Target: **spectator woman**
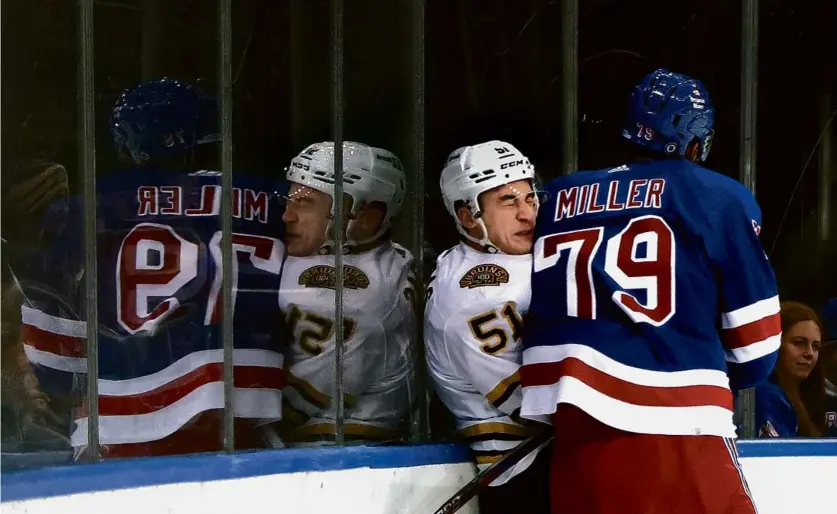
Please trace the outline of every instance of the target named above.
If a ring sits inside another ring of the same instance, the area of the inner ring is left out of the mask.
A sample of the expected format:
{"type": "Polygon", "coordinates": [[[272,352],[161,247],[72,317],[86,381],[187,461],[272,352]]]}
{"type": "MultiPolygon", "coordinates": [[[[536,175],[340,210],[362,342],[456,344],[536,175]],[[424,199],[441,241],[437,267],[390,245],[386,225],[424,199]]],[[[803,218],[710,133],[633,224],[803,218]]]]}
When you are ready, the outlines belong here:
{"type": "Polygon", "coordinates": [[[818,437],[823,435],[825,420],[825,388],[822,370],[818,364],[819,350],[822,343],[823,327],[815,311],[800,302],[782,302],[781,307],[782,340],[776,365],[769,380],[756,388],[756,425],[759,431],[757,437],[818,437]]]}

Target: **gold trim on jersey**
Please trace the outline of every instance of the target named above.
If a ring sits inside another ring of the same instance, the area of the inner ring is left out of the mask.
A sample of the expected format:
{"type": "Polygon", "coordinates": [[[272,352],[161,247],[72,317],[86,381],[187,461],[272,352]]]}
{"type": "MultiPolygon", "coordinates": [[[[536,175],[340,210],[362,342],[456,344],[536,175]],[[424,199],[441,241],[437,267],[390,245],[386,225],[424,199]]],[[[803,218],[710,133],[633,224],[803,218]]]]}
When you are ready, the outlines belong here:
{"type": "Polygon", "coordinates": [[[485,397],[494,407],[499,408],[513,393],[520,386],[520,377],[519,370],[516,370],[513,374],[499,382],[497,386],[488,393],[485,397]]]}
{"type": "Polygon", "coordinates": [[[489,263],[476,265],[463,275],[459,282],[460,288],[468,288],[470,289],[487,286],[499,286],[500,284],[509,282],[509,272],[504,268],[495,264],[489,263]]]}
{"type": "Polygon", "coordinates": [[[495,439],[510,440],[524,439],[532,435],[532,430],[523,426],[499,422],[487,422],[477,424],[458,430],[458,433],[467,440],[480,439],[478,440],[495,439]]]}
{"type": "Polygon", "coordinates": [[[496,463],[504,457],[507,452],[503,451],[500,455],[481,455],[475,454],[475,460],[477,465],[492,464],[496,463]]]}
{"type": "MultiPolygon", "coordinates": [[[[298,285],[316,288],[335,289],[336,281],[336,267],[327,265],[317,265],[304,270],[299,276],[298,281],[298,285]]],[[[359,268],[349,265],[344,265],[344,288],[355,290],[368,288],[370,284],[368,276],[359,268]]]]}
{"type": "Polygon", "coordinates": [[[287,399],[284,399],[283,404],[283,420],[291,424],[296,427],[303,425],[310,420],[310,415],[292,405],[287,399]]]}

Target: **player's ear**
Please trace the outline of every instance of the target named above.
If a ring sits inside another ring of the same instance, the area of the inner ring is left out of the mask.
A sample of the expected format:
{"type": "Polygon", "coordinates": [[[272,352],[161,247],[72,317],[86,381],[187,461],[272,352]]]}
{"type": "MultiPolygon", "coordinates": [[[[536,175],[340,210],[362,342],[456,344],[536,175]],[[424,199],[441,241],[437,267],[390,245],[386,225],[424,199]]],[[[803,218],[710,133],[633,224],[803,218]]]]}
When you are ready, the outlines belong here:
{"type": "Polygon", "coordinates": [[[460,223],[465,229],[471,229],[477,227],[477,222],[470,210],[470,209],[463,205],[458,207],[456,213],[460,223]]]}

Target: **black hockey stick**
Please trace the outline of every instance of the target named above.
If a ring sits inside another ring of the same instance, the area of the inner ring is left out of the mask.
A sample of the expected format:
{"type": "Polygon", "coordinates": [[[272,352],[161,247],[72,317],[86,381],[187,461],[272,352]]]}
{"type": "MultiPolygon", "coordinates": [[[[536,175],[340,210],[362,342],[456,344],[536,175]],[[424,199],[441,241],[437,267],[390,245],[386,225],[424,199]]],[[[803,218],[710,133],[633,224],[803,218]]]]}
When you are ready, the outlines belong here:
{"type": "Polygon", "coordinates": [[[516,447],[491,466],[480,473],[436,510],[434,514],[452,514],[456,512],[476,496],[492,482],[503,473],[514,466],[533,451],[548,441],[553,435],[553,430],[551,426],[544,426],[535,434],[516,447]]]}

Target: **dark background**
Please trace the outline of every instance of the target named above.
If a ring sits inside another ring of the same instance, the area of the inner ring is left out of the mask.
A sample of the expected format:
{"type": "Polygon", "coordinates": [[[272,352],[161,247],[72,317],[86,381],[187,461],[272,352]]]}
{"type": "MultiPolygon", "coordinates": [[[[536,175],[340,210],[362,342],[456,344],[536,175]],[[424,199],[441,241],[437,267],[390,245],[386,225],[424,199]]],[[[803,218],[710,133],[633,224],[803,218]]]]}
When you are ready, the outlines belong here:
{"type": "MultiPolygon", "coordinates": [[[[561,4],[556,0],[425,0],[424,170],[410,169],[413,191],[421,176],[428,194],[410,201],[425,201],[425,237],[438,251],[455,242],[453,227],[439,200],[438,179],[444,157],[456,147],[489,139],[507,139],[529,156],[546,179],[558,173],[560,157],[561,4]]],[[[763,240],[777,271],[782,297],[818,304],[837,294],[835,228],[824,239],[818,232],[819,163],[815,149],[824,121],[837,107],[837,37],[833,31],[837,8],[832,0],[761,0],[757,197],[764,211],[763,240]]],[[[730,176],[738,176],[740,80],[740,3],[721,0],[619,2],[614,0],[582,0],[579,27],[579,68],[580,166],[587,169],[615,164],[619,122],[629,87],[643,74],[664,66],[704,80],[717,107],[717,136],[707,166],[730,176]]],[[[328,0],[236,0],[233,4],[234,139],[236,168],[280,174],[290,158],[309,142],[331,139],[331,14],[328,0]]],[[[77,189],[79,182],[76,124],[76,3],[71,0],[4,0],[2,12],[2,176],[31,158],[47,158],[65,164],[77,189]]],[[[97,173],[106,173],[117,166],[106,126],[110,108],[122,88],[163,75],[216,87],[217,3],[203,0],[118,0],[97,2],[95,14],[97,173]]],[[[410,163],[418,134],[412,133],[414,86],[414,2],[407,0],[345,0],[345,137],[388,148],[410,163]]],[[[398,238],[409,242],[410,208],[398,238]]],[[[827,186],[836,195],[834,177],[827,186]]],[[[832,220],[837,207],[832,199],[832,220]]]]}

